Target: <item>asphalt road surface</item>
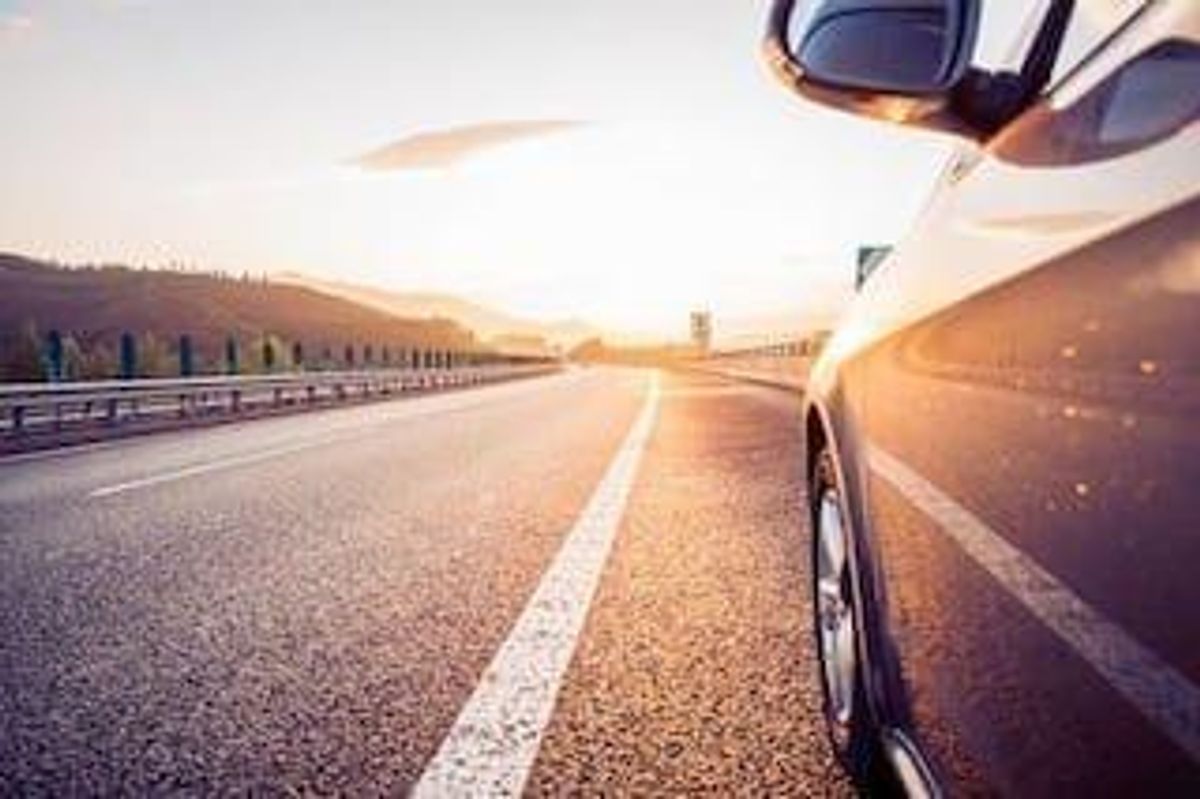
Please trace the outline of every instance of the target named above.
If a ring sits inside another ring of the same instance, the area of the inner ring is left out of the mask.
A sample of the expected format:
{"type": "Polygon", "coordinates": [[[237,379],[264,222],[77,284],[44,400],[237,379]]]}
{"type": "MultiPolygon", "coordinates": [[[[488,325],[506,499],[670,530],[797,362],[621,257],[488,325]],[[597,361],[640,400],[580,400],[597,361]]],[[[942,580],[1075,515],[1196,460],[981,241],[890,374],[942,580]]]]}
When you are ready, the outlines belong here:
{"type": "Polygon", "coordinates": [[[621,370],[582,370],[468,391],[173,433],[0,461],[0,794],[297,793],[404,794],[568,793],[849,795],[821,730],[808,605],[797,400],[783,392],[704,377],[621,370]]]}

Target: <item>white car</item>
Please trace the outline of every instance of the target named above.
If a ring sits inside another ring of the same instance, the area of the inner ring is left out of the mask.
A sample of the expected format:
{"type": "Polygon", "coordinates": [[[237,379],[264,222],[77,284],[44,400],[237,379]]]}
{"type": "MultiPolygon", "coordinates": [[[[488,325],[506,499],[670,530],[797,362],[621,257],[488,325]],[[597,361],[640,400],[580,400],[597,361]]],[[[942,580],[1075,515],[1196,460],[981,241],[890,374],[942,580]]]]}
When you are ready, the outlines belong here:
{"type": "Polygon", "coordinates": [[[815,368],[806,402],[815,613],[828,727],[838,755],[866,789],[901,789],[911,795],[1118,796],[1200,795],[1200,189],[1200,0],[1050,0],[1041,4],[1021,60],[1008,72],[977,64],[975,42],[984,8],[979,0],[781,0],[772,11],[765,52],[783,82],[806,99],[859,114],[956,135],[962,144],[919,223],[869,280],[815,368]]]}

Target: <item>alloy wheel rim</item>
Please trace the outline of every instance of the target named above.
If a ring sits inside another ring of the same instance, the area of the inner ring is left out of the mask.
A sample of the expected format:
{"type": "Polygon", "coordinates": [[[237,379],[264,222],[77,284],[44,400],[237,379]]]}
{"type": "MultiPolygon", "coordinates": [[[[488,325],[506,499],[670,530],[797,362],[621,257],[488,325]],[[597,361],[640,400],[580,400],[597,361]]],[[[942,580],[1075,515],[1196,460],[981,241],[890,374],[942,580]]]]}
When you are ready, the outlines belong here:
{"type": "Polygon", "coordinates": [[[856,628],[850,586],[848,543],[839,499],[834,489],[827,489],[821,496],[818,512],[817,580],[817,618],[823,679],[829,714],[832,721],[841,726],[848,725],[852,711],[857,667],[856,628]]]}

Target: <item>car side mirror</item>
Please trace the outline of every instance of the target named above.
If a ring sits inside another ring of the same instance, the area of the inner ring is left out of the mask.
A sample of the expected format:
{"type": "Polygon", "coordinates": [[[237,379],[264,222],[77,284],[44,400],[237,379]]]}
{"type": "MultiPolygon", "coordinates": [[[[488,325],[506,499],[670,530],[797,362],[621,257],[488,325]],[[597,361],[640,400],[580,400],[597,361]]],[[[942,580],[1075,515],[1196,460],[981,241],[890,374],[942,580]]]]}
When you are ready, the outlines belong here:
{"type": "Polygon", "coordinates": [[[979,138],[989,135],[1030,105],[1048,81],[1075,0],[1053,0],[1020,72],[990,73],[971,67],[980,16],[979,0],[776,0],[769,18],[765,52],[768,63],[787,86],[808,99],[857,114],[979,138]]]}

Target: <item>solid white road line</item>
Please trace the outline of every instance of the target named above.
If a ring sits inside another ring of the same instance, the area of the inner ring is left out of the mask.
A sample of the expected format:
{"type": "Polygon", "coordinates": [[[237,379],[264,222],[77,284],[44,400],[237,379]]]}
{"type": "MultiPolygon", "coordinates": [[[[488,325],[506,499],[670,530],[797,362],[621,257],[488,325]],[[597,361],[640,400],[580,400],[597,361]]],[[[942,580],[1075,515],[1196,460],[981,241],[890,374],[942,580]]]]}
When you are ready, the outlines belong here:
{"type": "MultiPolygon", "coordinates": [[[[546,388],[546,383],[535,383],[533,378],[516,383],[482,387],[473,391],[410,400],[383,413],[373,413],[366,419],[336,424],[327,428],[327,435],[308,437],[301,441],[210,461],[201,462],[143,477],[101,487],[87,493],[89,499],[100,499],[208,473],[252,464],[309,449],[360,437],[375,427],[399,421],[470,409],[490,404],[499,400],[546,388]]],[[[580,379],[577,375],[572,375],[552,384],[556,386],[572,384],[580,379]]]]}
{"type": "Polygon", "coordinates": [[[653,374],[641,412],[600,482],[535,591],[415,787],[411,796],[423,799],[438,797],[517,796],[522,790],[535,759],[560,686],[576,646],[626,504],[642,454],[653,429],[659,402],[658,374],[653,374]]]}
{"type": "Polygon", "coordinates": [[[912,504],[937,523],[941,530],[1104,678],[1112,686],[1193,759],[1200,762],[1200,688],[1088,604],[1054,576],[971,513],[901,461],[875,446],[869,452],[870,468],[904,495],[912,504]]]}

